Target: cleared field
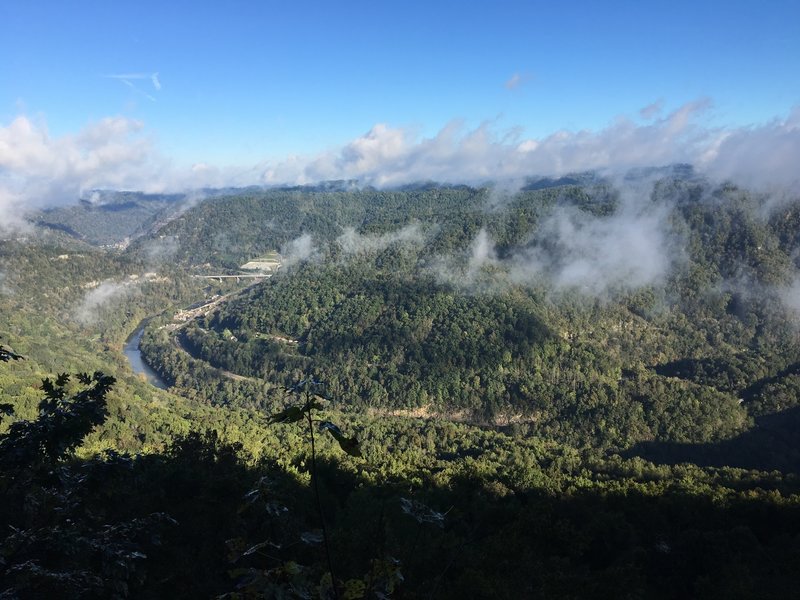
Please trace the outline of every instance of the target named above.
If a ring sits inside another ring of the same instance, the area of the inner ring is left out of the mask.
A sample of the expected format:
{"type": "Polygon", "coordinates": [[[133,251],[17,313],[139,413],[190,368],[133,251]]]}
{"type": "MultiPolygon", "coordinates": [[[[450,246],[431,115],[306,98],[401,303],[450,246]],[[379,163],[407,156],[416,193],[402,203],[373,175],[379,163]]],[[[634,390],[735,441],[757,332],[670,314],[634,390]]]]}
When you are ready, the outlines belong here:
{"type": "Polygon", "coordinates": [[[277,270],[281,265],[281,255],[277,252],[269,252],[263,256],[247,262],[240,266],[242,270],[271,272],[277,270]]]}

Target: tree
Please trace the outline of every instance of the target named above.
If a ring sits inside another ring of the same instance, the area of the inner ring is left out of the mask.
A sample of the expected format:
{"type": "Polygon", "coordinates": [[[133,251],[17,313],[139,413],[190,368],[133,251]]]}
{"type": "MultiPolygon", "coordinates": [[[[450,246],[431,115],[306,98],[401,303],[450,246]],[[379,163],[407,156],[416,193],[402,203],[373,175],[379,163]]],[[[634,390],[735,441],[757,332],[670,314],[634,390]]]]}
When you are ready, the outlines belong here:
{"type": "Polygon", "coordinates": [[[19,421],[11,425],[7,433],[0,437],[0,467],[6,469],[30,466],[40,463],[50,464],[71,456],[86,436],[97,426],[104,422],[108,414],[106,402],[106,396],[114,384],[116,379],[97,371],[92,375],[82,373],[75,376],[84,388],[71,396],[66,389],[71,377],[67,374],[59,374],[54,382],[48,378],[41,381],[45,397],[39,404],[39,417],[33,421],[19,421]]]}
{"type": "Polygon", "coordinates": [[[0,362],[8,362],[12,360],[19,360],[23,358],[21,355],[15,353],[11,350],[0,344],[0,362]]]}

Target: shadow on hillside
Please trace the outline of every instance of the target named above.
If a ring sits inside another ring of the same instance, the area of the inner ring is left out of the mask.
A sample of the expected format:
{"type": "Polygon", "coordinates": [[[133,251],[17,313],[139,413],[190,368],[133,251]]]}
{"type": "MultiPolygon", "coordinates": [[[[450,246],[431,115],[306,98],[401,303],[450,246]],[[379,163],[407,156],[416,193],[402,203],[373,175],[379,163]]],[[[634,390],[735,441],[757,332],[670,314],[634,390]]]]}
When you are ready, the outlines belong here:
{"type": "Polygon", "coordinates": [[[622,455],[627,458],[639,456],[652,462],[665,464],[692,463],[703,466],[721,467],[727,466],[768,471],[777,470],[787,473],[800,473],[800,407],[795,407],[778,413],[758,417],[753,428],[733,438],[719,442],[696,444],[665,442],[645,442],[638,444],[622,455]]]}
{"type": "MultiPolygon", "coordinates": [[[[476,471],[444,481],[416,476],[417,482],[372,483],[379,465],[360,464],[357,472],[320,460],[321,497],[329,530],[333,565],[340,580],[366,576],[377,558],[384,566],[398,560],[404,581],[392,598],[585,598],[790,597],[800,583],[800,508],[765,494],[733,496],[722,507],[705,495],[682,491],[652,492],[633,485],[599,484],[556,493],[540,488],[510,489],[499,476],[485,476],[476,471]]],[[[326,569],[312,487],[272,462],[249,468],[238,459],[236,449],[219,442],[215,434],[194,434],[178,441],[164,454],[136,457],[115,455],[24,474],[25,486],[0,476],[0,499],[7,508],[0,517],[5,539],[0,538],[0,595],[12,588],[11,597],[70,597],[208,598],[236,590],[237,585],[248,581],[264,586],[262,597],[301,597],[304,584],[311,598],[326,569]]],[[[371,587],[388,575],[374,572],[366,583],[371,587]]]]}

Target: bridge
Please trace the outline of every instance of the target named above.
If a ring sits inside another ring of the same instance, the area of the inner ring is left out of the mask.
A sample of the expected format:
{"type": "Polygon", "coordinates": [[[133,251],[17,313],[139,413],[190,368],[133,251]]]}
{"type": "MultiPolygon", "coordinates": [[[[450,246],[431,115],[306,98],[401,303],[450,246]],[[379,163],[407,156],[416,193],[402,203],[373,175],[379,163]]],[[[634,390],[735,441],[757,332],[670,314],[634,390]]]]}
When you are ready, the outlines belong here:
{"type": "Polygon", "coordinates": [[[273,273],[262,273],[258,274],[236,274],[232,275],[228,274],[212,275],[192,275],[193,278],[209,279],[221,281],[224,279],[236,279],[237,282],[243,279],[262,279],[271,277],[273,273]]]}

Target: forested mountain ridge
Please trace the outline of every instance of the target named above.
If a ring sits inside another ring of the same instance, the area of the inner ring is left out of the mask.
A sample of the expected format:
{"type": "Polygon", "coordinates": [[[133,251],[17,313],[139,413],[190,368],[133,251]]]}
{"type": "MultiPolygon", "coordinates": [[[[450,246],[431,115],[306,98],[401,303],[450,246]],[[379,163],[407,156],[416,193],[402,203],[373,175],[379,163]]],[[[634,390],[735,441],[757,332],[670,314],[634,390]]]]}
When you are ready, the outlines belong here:
{"type": "MultiPolygon", "coordinates": [[[[728,185],[714,186],[684,167],[631,174],[625,180],[609,181],[592,174],[530,182],[515,193],[489,188],[418,186],[392,191],[353,188],[352,184],[270,190],[250,190],[205,201],[163,225],[155,235],[138,239],[127,251],[104,257],[65,246],[48,260],[26,266],[26,252],[9,251],[4,287],[12,290],[17,273],[33,268],[60,285],[74,307],[95,294],[94,302],[144,286],[186,285],[184,294],[205,284],[188,274],[238,271],[242,262],[279,248],[284,254],[284,268],[274,278],[227,302],[217,312],[179,329],[180,347],[150,343],[164,333],[151,329],[144,346],[167,379],[202,387],[203,382],[169,370],[188,363],[178,355],[186,350],[228,372],[278,387],[311,368],[337,391],[343,406],[441,415],[504,426],[573,443],[621,447],[644,441],[707,442],[730,437],[749,428],[753,418],[795,406],[798,357],[794,289],[798,251],[797,204],[789,199],[776,200],[728,185]],[[94,260],[107,262],[106,272],[91,273],[77,286],[75,266],[90,271],[94,260]],[[180,265],[170,278],[157,273],[167,265],[180,265]]],[[[133,317],[155,313],[157,303],[152,308],[104,312],[124,329],[133,317]]],[[[248,406],[254,400],[217,391],[213,401],[248,406]]]]}
{"type": "MultiPolygon", "coordinates": [[[[179,332],[182,347],[228,372],[282,384],[309,368],[336,390],[344,405],[394,410],[418,410],[502,425],[575,443],[623,447],[642,441],[706,442],[730,437],[750,427],[752,416],[794,406],[793,370],[800,359],[792,298],[798,240],[790,234],[795,204],[767,207],[768,199],[731,186],[714,187],[687,170],[665,177],[614,182],[592,178],[587,184],[541,185],[503,196],[490,189],[428,188],[389,192],[374,191],[282,190],[222,199],[197,207],[162,230],[162,235],[174,236],[183,260],[216,261],[230,266],[269,249],[281,248],[287,265],[277,276],[179,332]]],[[[153,352],[150,360],[167,373],[169,358],[153,352]]]]}
{"type": "MultiPolygon", "coordinates": [[[[0,540],[0,591],[21,597],[58,593],[64,597],[332,597],[331,580],[342,597],[525,597],[782,598],[794,592],[800,532],[797,441],[789,429],[796,418],[800,365],[794,297],[799,238],[797,203],[706,182],[687,170],[636,174],[627,183],[588,176],[529,184],[518,192],[428,185],[387,192],[349,186],[246,191],[204,201],[122,250],[100,250],[58,233],[0,242],[0,341],[24,359],[0,364],[0,454],[3,459],[10,424],[47,423],[41,379],[62,372],[106,371],[118,379],[106,397],[107,417],[73,452],[0,471],[3,536],[0,540]],[[311,377],[325,382],[315,424],[316,477],[307,425],[267,418],[301,405],[286,386],[311,377]],[[142,350],[173,387],[159,391],[130,373],[119,350],[126,335],[149,317],[142,350]],[[284,263],[275,275],[255,284],[195,277],[240,273],[244,262],[278,250],[284,263]],[[179,308],[225,297],[207,314],[183,323],[173,319],[179,308]],[[318,482],[334,571],[325,560],[312,479],[318,482]],[[360,458],[343,452],[328,427],[358,442],[360,458]]],[[[66,402],[82,389],[75,378],[65,384],[66,402]]]]}
{"type": "Polygon", "coordinates": [[[228,193],[241,193],[242,189],[203,189],[187,193],[151,194],[131,191],[97,190],[88,191],[75,204],[45,209],[29,217],[30,221],[41,227],[61,231],[78,240],[97,246],[125,246],[133,239],[153,233],[185,211],[204,200],[228,193]]]}

